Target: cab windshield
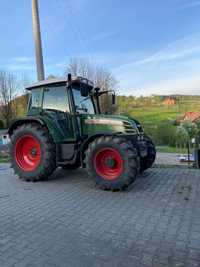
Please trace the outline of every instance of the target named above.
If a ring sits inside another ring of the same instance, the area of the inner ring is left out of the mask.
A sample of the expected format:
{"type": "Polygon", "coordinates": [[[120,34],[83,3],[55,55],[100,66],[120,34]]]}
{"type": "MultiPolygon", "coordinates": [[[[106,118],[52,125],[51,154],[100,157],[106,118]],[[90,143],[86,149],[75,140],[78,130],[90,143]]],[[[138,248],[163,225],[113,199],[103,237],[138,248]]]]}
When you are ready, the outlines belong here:
{"type": "Polygon", "coordinates": [[[81,95],[80,91],[80,87],[74,87],[73,89],[73,93],[75,105],[76,112],[80,114],[95,114],[94,106],[92,100],[90,96],[85,97],[81,95]]]}

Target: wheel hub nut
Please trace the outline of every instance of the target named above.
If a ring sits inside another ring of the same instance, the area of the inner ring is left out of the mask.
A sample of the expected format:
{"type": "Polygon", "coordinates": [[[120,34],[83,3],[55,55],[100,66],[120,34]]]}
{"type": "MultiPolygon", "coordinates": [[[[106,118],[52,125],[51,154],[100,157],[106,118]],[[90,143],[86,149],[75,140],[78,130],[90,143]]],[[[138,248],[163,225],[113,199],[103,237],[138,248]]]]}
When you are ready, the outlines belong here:
{"type": "Polygon", "coordinates": [[[38,155],[37,154],[37,150],[38,149],[34,148],[31,150],[31,155],[34,156],[38,155]]]}
{"type": "Polygon", "coordinates": [[[106,159],[106,165],[111,168],[114,168],[116,164],[116,163],[115,159],[111,158],[107,158],[109,159],[106,159]]]}

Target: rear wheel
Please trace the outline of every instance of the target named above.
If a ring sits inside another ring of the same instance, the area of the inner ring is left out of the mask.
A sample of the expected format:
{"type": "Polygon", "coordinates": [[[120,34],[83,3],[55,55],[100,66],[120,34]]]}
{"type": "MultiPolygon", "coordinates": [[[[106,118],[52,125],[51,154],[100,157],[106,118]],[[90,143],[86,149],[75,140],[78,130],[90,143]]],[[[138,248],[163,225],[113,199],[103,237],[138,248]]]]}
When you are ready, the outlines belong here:
{"type": "Polygon", "coordinates": [[[142,158],[141,157],[140,166],[140,172],[142,172],[148,169],[149,168],[151,168],[156,158],[156,149],[154,144],[152,140],[147,135],[146,137],[147,148],[147,152],[148,152],[146,157],[142,158]]]}
{"type": "Polygon", "coordinates": [[[137,174],[138,168],[137,151],[126,139],[118,137],[100,137],[91,143],[86,153],[86,165],[88,173],[90,177],[95,179],[96,183],[101,189],[108,190],[122,190],[126,188],[135,181],[137,174]]]}
{"type": "Polygon", "coordinates": [[[11,137],[11,161],[12,167],[17,175],[22,179],[33,182],[41,180],[46,178],[51,175],[56,168],[56,150],[55,145],[47,129],[38,124],[31,123],[29,124],[25,124],[17,128],[14,132],[11,137]]]}

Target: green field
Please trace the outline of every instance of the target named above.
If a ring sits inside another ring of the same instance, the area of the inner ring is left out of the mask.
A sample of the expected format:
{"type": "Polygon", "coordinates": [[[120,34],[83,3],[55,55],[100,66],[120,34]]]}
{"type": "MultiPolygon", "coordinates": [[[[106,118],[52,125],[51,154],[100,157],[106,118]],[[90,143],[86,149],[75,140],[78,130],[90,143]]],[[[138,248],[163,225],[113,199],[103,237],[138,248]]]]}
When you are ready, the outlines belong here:
{"type": "Polygon", "coordinates": [[[0,154],[0,163],[5,163],[9,162],[10,159],[9,156],[4,156],[0,154]]]}
{"type": "Polygon", "coordinates": [[[181,112],[178,112],[176,106],[174,107],[168,108],[161,106],[149,106],[151,107],[147,107],[133,108],[131,112],[130,110],[130,115],[136,118],[143,123],[148,124],[156,124],[165,121],[172,121],[182,114],[181,112]]]}
{"type": "Polygon", "coordinates": [[[164,146],[160,147],[162,146],[156,148],[157,152],[170,153],[185,154],[189,153],[188,152],[186,148],[181,148],[166,146],[164,146]]]}

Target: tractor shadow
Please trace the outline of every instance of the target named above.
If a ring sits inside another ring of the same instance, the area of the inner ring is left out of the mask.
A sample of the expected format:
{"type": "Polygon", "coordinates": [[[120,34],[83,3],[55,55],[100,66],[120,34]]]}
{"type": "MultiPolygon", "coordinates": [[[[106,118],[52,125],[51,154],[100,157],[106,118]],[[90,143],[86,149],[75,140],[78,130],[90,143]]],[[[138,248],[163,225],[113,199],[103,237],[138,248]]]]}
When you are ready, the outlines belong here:
{"type": "MultiPolygon", "coordinates": [[[[91,189],[92,188],[95,190],[101,190],[96,186],[95,185],[93,179],[89,178],[88,174],[87,174],[86,170],[79,168],[81,169],[73,170],[63,170],[62,168],[58,168],[48,179],[43,181],[44,182],[48,183],[49,182],[56,182],[56,181],[64,183],[77,183],[81,186],[87,187],[91,189]]],[[[135,182],[123,191],[119,192],[126,194],[127,193],[134,193],[148,190],[154,182],[154,179],[151,179],[152,175],[152,171],[154,174],[156,170],[150,169],[141,174],[139,174],[135,182]]],[[[114,193],[116,193],[108,190],[107,192],[107,190],[103,192],[114,193]]]]}
{"type": "Polygon", "coordinates": [[[44,180],[46,182],[50,181],[63,180],[68,180],[68,181],[72,180],[76,180],[85,179],[89,180],[89,178],[85,170],[80,168],[81,169],[73,170],[63,170],[62,168],[58,168],[48,179],[44,180]]]}

